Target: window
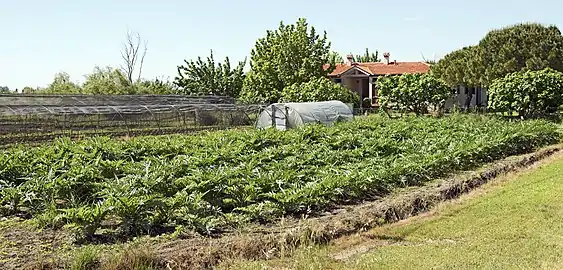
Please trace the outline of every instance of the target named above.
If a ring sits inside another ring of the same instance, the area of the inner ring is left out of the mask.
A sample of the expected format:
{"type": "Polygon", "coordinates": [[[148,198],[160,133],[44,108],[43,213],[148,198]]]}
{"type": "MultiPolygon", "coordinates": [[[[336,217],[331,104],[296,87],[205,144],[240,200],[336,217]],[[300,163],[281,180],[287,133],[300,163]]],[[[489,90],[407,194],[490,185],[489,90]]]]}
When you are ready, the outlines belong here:
{"type": "Polygon", "coordinates": [[[342,79],[341,78],[338,78],[334,79],[334,82],[337,83],[341,83],[342,81],[342,79]]]}

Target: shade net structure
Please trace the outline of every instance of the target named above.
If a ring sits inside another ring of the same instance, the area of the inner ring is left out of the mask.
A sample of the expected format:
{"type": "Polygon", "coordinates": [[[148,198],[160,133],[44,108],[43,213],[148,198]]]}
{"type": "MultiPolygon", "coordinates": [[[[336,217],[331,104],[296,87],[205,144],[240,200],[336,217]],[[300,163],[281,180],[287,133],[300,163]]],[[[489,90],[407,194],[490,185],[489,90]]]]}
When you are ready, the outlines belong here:
{"type": "Polygon", "coordinates": [[[336,122],[343,121],[349,121],[353,120],[353,113],[351,106],[339,101],[326,101],[322,102],[285,103],[275,103],[268,106],[261,112],[256,123],[256,128],[263,128],[274,127],[279,130],[283,130],[292,128],[296,128],[311,123],[320,123],[326,125],[331,125],[336,122]]]}
{"type": "Polygon", "coordinates": [[[259,112],[265,107],[261,105],[243,105],[235,104],[235,99],[228,97],[206,96],[159,95],[41,95],[8,94],[0,96],[0,146],[16,142],[43,141],[63,136],[68,137],[79,137],[100,135],[123,136],[182,133],[208,129],[217,129],[233,127],[250,126],[255,122],[259,112]]]}

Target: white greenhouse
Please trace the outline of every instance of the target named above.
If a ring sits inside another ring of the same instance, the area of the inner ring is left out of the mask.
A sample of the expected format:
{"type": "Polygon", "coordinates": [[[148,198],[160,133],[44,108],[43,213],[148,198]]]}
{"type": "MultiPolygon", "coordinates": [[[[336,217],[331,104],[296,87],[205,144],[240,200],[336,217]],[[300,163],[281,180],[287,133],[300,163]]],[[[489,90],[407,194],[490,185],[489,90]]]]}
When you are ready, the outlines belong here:
{"type": "Polygon", "coordinates": [[[352,104],[348,105],[340,101],[324,101],[322,102],[285,103],[275,103],[270,105],[263,110],[259,116],[256,123],[256,128],[263,128],[274,127],[279,130],[285,130],[289,128],[296,128],[303,125],[311,123],[321,123],[327,126],[339,121],[348,121],[353,120],[352,104]]]}

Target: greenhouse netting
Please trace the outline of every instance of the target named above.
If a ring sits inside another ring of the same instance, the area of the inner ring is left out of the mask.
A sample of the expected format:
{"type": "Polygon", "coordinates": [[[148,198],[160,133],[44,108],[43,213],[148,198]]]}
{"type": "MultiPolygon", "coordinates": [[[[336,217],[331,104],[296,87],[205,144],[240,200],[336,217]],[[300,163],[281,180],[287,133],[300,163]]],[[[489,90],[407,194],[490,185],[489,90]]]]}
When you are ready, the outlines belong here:
{"type": "Polygon", "coordinates": [[[88,136],[104,136],[127,137],[131,136],[185,133],[203,130],[212,130],[243,126],[252,126],[265,105],[259,104],[245,105],[236,103],[232,97],[210,96],[156,95],[56,95],[2,94],[0,98],[0,146],[7,145],[18,142],[39,142],[51,140],[60,137],[82,138],[88,136]]]}
{"type": "Polygon", "coordinates": [[[353,119],[353,111],[351,103],[348,105],[340,101],[325,101],[321,102],[286,103],[274,103],[264,109],[259,116],[256,123],[256,128],[263,128],[274,127],[279,130],[284,130],[290,128],[296,128],[303,125],[311,123],[321,123],[325,125],[331,125],[335,122],[342,121],[349,121],[353,119]]]}

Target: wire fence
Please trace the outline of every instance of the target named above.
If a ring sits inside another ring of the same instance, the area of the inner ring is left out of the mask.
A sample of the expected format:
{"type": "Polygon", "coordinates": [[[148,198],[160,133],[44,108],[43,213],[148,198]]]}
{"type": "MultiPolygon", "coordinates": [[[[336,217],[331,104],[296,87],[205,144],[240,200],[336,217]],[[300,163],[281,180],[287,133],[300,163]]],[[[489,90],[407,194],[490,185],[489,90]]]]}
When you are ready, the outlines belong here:
{"type": "Polygon", "coordinates": [[[66,137],[77,138],[100,135],[105,136],[130,136],[186,133],[203,130],[223,129],[237,127],[244,127],[253,125],[264,105],[245,105],[235,104],[234,99],[227,97],[205,96],[149,95],[121,96],[67,95],[0,95],[0,145],[7,145],[22,142],[39,142],[52,140],[58,137],[66,137]]]}

